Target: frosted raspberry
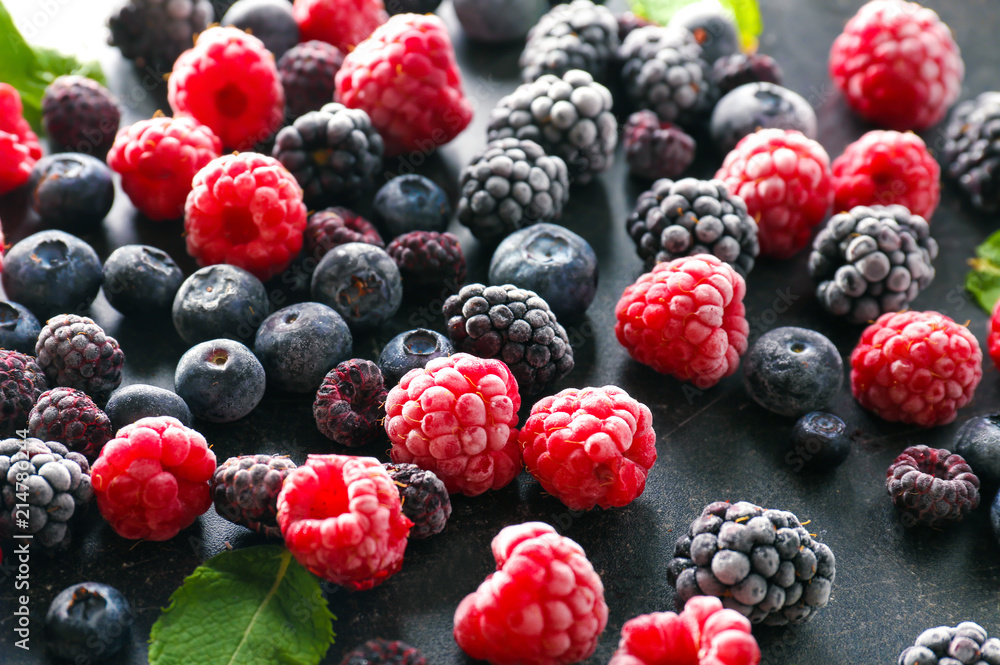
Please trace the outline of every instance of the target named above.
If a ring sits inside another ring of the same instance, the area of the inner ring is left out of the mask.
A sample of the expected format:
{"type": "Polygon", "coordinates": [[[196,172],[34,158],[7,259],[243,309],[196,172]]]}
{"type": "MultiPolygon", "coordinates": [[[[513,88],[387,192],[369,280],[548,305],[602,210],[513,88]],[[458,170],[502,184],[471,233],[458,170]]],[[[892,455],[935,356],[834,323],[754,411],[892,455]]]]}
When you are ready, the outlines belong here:
{"type": "Polygon", "coordinates": [[[521,470],[521,457],[516,427],[521,400],[517,383],[507,366],[499,360],[480,359],[464,352],[431,360],[425,367],[409,371],[387,395],[385,429],[392,443],[390,458],[397,463],[412,463],[435,473],[444,483],[449,492],[475,496],[491,489],[498,489],[510,483],[521,470]]]}
{"type": "Polygon", "coordinates": [[[990,320],[987,325],[987,334],[988,332],[987,342],[988,352],[996,367],[1000,370],[1000,301],[999,299],[994,307],[990,320]]]}
{"type": "Polygon", "coordinates": [[[38,138],[23,116],[23,108],[19,93],[12,85],[0,82],[0,196],[17,188],[27,182],[36,161],[42,157],[42,151],[38,138]]]}
{"type": "Polygon", "coordinates": [[[865,329],[851,356],[851,385],[853,394],[861,405],[887,421],[909,423],[927,427],[950,423],[956,418],[957,410],[970,402],[982,376],[982,354],[978,341],[968,330],[948,317],[936,312],[907,311],[884,314],[865,329]]]}
{"type": "Polygon", "coordinates": [[[293,14],[299,27],[300,42],[317,40],[331,44],[346,54],[370,35],[380,25],[387,22],[388,16],[382,0],[294,0],[293,14]]]}
{"type": "Polygon", "coordinates": [[[226,263],[246,269],[263,281],[286,269],[301,249],[306,221],[306,210],[301,189],[293,176],[276,159],[256,153],[242,153],[223,156],[210,162],[195,175],[185,208],[186,250],[203,266],[226,263]]]}
{"type": "Polygon", "coordinates": [[[225,147],[246,150],[268,139],[283,124],[285,97],[273,56],[256,37],[232,27],[213,27],[199,34],[194,46],[179,57],[168,80],[168,101],[176,116],[191,116],[210,128],[219,138],[225,147]]]}
{"type": "Polygon", "coordinates": [[[299,562],[316,575],[353,590],[369,589],[384,581],[401,568],[411,522],[402,512],[399,493],[386,469],[375,458],[338,455],[309,455],[304,465],[298,467],[287,475],[277,501],[277,520],[287,546],[299,562]]]}
{"type": "Polygon", "coordinates": [[[460,648],[473,659],[485,660],[494,665],[567,665],[585,660],[595,652],[599,636],[606,626],[608,614],[603,585],[583,550],[575,541],[559,535],[553,527],[540,521],[504,527],[492,541],[492,551],[497,564],[497,572],[489,575],[476,591],[465,597],[456,610],[454,621],[454,637],[460,648]]]}
{"type": "Polygon", "coordinates": [[[656,370],[705,389],[735,372],[746,349],[749,330],[743,303],[746,287],[743,278],[727,264],[712,255],[701,254],[657,264],[624,291],[616,306],[616,337],[634,359],[656,370]]]}
{"type": "Polygon", "coordinates": [[[598,388],[567,389],[541,400],[532,407],[530,415],[518,437],[527,470],[538,479],[544,489],[573,510],[586,510],[598,505],[604,508],[627,505],[644,492],[647,474],[657,457],[650,410],[615,385],[598,388]]]}
{"type": "Polygon", "coordinates": [[[91,470],[91,476],[99,510],[115,531],[125,538],[158,541],[169,539],[191,524],[212,505],[209,484],[216,468],[216,458],[201,434],[171,417],[146,417],[122,428],[114,439],[105,444],[91,470]]]}

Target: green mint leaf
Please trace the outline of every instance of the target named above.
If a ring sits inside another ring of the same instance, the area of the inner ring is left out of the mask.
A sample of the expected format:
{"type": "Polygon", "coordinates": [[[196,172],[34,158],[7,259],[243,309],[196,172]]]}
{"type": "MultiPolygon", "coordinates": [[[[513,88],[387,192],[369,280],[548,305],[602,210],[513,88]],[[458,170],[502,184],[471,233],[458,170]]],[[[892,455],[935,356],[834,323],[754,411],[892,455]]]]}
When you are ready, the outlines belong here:
{"type": "Polygon", "coordinates": [[[637,15],[665,26],[676,12],[684,6],[700,2],[713,2],[728,11],[734,18],[737,24],[744,49],[748,51],[756,50],[757,38],[762,32],[763,24],[757,0],[628,0],[632,11],[637,15]]]}
{"type": "Polygon", "coordinates": [[[1000,230],[992,234],[980,245],[976,249],[976,258],[970,259],[969,264],[972,268],[966,277],[965,287],[975,298],[978,303],[987,313],[991,313],[995,304],[1000,297],[1000,230]]]}
{"type": "Polygon", "coordinates": [[[333,642],[332,615],[323,596],[318,579],[298,563],[287,549],[278,545],[264,545],[220,553],[197,568],[172,595],[169,604],[152,628],[150,636],[149,665],[189,665],[194,657],[200,665],[317,665],[333,642]]]}

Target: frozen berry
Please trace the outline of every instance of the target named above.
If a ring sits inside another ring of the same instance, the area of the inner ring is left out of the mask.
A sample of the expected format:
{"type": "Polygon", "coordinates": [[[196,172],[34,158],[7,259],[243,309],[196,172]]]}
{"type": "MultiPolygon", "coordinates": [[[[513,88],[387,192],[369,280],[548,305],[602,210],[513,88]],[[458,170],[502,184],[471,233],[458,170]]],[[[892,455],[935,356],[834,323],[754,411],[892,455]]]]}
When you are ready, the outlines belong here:
{"type": "Polygon", "coordinates": [[[120,113],[117,99],[103,86],[94,80],[80,75],[58,76],[46,89],[41,101],[42,111],[42,120],[46,133],[55,144],[71,151],[103,158],[112,144],[119,127],[120,113]]]}
{"type": "Polygon", "coordinates": [[[774,59],[764,54],[756,53],[735,53],[727,56],[721,57],[713,64],[712,79],[718,89],[719,95],[725,95],[732,90],[738,87],[749,83],[764,82],[781,85],[784,77],[782,69],[774,59]]]}
{"type": "Polygon", "coordinates": [[[231,457],[217,467],[210,484],[211,492],[217,513],[225,519],[271,538],[281,538],[281,532],[277,523],[277,498],[289,473],[296,468],[296,464],[286,457],[259,454],[231,457]]]}
{"type": "Polygon", "coordinates": [[[994,414],[974,417],[966,421],[956,434],[951,448],[965,459],[984,483],[991,488],[1000,486],[1000,414],[994,414]]]}
{"type": "Polygon", "coordinates": [[[906,648],[899,656],[898,665],[963,665],[968,662],[977,665],[989,665],[1000,664],[1000,639],[994,637],[989,639],[986,631],[982,626],[970,621],[965,621],[953,627],[943,626],[927,629],[919,635],[912,646],[906,648]]]}
{"type": "Polygon", "coordinates": [[[398,383],[402,376],[413,369],[422,368],[430,361],[436,358],[452,355],[455,351],[450,339],[438,332],[422,328],[418,328],[395,335],[382,349],[378,361],[386,386],[391,387],[398,383]]]}
{"type": "Polygon", "coordinates": [[[101,161],[87,154],[73,153],[58,153],[41,158],[35,165],[28,184],[32,191],[31,202],[32,207],[46,225],[75,230],[90,231],[104,219],[112,207],[115,191],[111,170],[101,161]]]}
{"type": "Polygon", "coordinates": [[[792,431],[790,448],[784,460],[796,471],[827,472],[843,463],[849,455],[851,443],[846,424],[838,417],[832,414],[815,411],[800,417],[792,431]]]}
{"type": "Polygon", "coordinates": [[[266,381],[265,372],[261,364],[251,351],[244,345],[230,339],[217,339],[200,343],[189,349],[180,359],[175,370],[174,385],[176,392],[186,403],[194,416],[214,423],[228,423],[243,418],[253,410],[264,396],[266,381]]]}
{"type": "Polygon", "coordinates": [[[64,589],[52,600],[45,617],[45,630],[46,642],[49,652],[58,658],[77,663],[95,663],[103,661],[119,652],[130,642],[132,625],[138,617],[129,602],[121,592],[111,586],[95,582],[82,582],[64,589]]]}
{"type": "Polygon", "coordinates": [[[382,421],[385,415],[386,390],[381,372],[375,363],[361,359],[352,359],[342,362],[328,372],[320,384],[313,405],[313,415],[319,431],[329,439],[341,445],[352,447],[363,446],[379,438],[382,432],[382,421]]]}
{"type": "Polygon", "coordinates": [[[980,499],[979,487],[980,481],[963,457],[944,449],[936,449],[919,445],[906,448],[888,468],[886,484],[887,490],[896,508],[917,523],[940,527],[959,521],[978,506],[980,499]]]}
{"type": "Polygon", "coordinates": [[[743,137],[761,129],[773,128],[799,131],[809,139],[817,139],[817,121],[815,112],[812,107],[802,96],[781,86],[770,83],[750,83],[735,88],[720,99],[711,115],[710,128],[711,137],[720,151],[727,153],[732,150],[743,137]]]}
{"type": "Polygon", "coordinates": [[[0,82],[0,196],[25,184],[35,163],[42,157],[42,150],[37,136],[31,129],[23,114],[22,102],[18,91],[11,84],[0,82]]]}
{"type": "MultiPolygon", "coordinates": [[[[378,638],[366,642],[346,653],[339,665],[427,665],[427,660],[418,649],[404,642],[397,640],[389,640],[378,638]]],[[[390,0],[390,10],[391,5],[402,0],[390,0]]]]}
{"type": "Polygon", "coordinates": [[[106,413],[97,407],[93,400],[84,393],[73,388],[57,387],[42,393],[28,415],[28,431],[30,436],[46,441],[55,441],[63,444],[71,451],[80,453],[91,459],[97,456],[103,445],[113,437],[112,423],[106,413]]]}
{"type": "Polygon", "coordinates": [[[273,54],[275,60],[279,59],[290,49],[298,44],[300,36],[298,26],[292,12],[292,5],[286,0],[237,0],[224,14],[220,22],[223,27],[231,26],[251,34],[261,40],[265,48],[273,54]]]}
{"type": "Polygon", "coordinates": [[[346,208],[334,207],[312,213],[309,217],[304,234],[304,245],[306,254],[318,262],[325,254],[336,246],[352,242],[364,242],[382,248],[386,246],[378,231],[371,222],[346,208]]]}
{"type": "Polygon", "coordinates": [[[347,325],[336,311],[320,303],[306,302],[288,306],[271,314],[261,325],[256,334],[253,350],[263,367],[267,376],[268,383],[282,390],[301,393],[312,393],[320,383],[328,371],[351,355],[353,340],[347,325]]]}
{"type": "Polygon", "coordinates": [[[44,371],[37,363],[33,356],[0,347],[0,437],[4,438],[13,436],[17,430],[25,428],[28,421],[29,413],[40,395],[48,389],[49,384],[44,371]]]}
{"type": "Polygon", "coordinates": [[[145,417],[168,416],[173,417],[189,428],[192,423],[192,415],[185,401],[172,391],[146,384],[132,384],[114,391],[104,409],[111,421],[114,431],[118,431],[125,426],[145,417]]]}
{"type": "Polygon", "coordinates": [[[668,122],[661,122],[655,112],[648,110],[641,110],[630,115],[623,129],[623,139],[625,154],[630,173],[651,180],[663,178],[677,178],[690,166],[694,158],[696,145],[694,139],[681,129],[668,122]]]}
{"type": "Polygon", "coordinates": [[[213,6],[226,0],[131,0],[127,0],[107,19],[110,31],[109,44],[119,48],[123,57],[134,61],[137,67],[146,71],[157,78],[170,71],[178,57],[190,47],[196,35],[207,29],[213,18],[213,6]]]}
{"type": "Polygon", "coordinates": [[[343,63],[344,55],[337,47],[322,41],[312,40],[293,46],[276,62],[286,97],[286,117],[291,121],[310,111],[318,111],[325,105],[332,102],[335,96],[335,75],[343,63]]]}
{"type": "Polygon", "coordinates": [[[977,209],[994,213],[1000,206],[1000,144],[996,140],[1000,126],[1000,92],[984,92],[974,99],[961,102],[955,109],[946,127],[942,155],[947,174],[954,179],[977,209]]]}
{"type": "MultiPolygon", "coordinates": [[[[503,0],[454,0],[453,4],[455,12],[465,34],[473,40],[489,43],[505,43],[523,40],[530,30],[551,7],[547,0],[518,0],[514,3],[503,0]]],[[[388,10],[393,14],[392,5],[402,0],[389,0],[388,10]]]]}
{"type": "Polygon", "coordinates": [[[619,46],[618,23],[610,10],[589,0],[572,0],[566,3],[556,3],[528,32],[524,49],[519,60],[522,81],[533,81],[546,74],[561,76],[570,70],[581,70],[590,73],[596,80],[607,81],[619,46]]]}
{"type": "Polygon", "coordinates": [[[768,331],[757,340],[743,359],[744,384],[750,397],[765,409],[787,417],[796,417],[825,407],[837,396],[843,383],[843,363],[836,347],[829,339],[816,331],[797,327],[780,327],[768,331]]]}
{"type": "Polygon", "coordinates": [[[149,316],[169,314],[177,292],[184,280],[183,272],[169,255],[160,249],[146,245],[125,245],[115,249],[105,262],[103,269],[104,278],[102,289],[110,305],[125,315],[149,316]]]}
{"type": "Polygon", "coordinates": [[[457,237],[449,232],[440,233],[433,231],[412,231],[398,236],[389,243],[386,251],[398,265],[404,283],[410,290],[436,288],[440,292],[442,286],[447,291],[454,292],[464,284],[466,275],[466,261],[457,237]]]}
{"type": "Polygon", "coordinates": [[[433,181],[421,175],[411,174],[393,178],[379,189],[374,199],[375,222],[381,225],[387,237],[393,237],[413,231],[431,231],[442,232],[447,228],[452,212],[447,196],[443,189],[433,181]]]}
{"type": "Polygon", "coordinates": [[[176,292],[172,307],[172,318],[176,331],[185,342],[191,344],[222,337],[234,339],[250,344],[257,330],[269,312],[270,305],[266,290],[261,281],[245,270],[228,264],[218,264],[200,269],[188,277],[176,292]]]}
{"type": "Polygon", "coordinates": [[[88,394],[99,404],[105,403],[111,392],[120,385],[125,357],[116,339],[107,335],[103,329],[90,318],[72,314],[62,314],[49,319],[41,331],[35,349],[39,366],[44,369],[51,385],[75,388],[88,394]]]}
{"type": "Polygon", "coordinates": [[[42,319],[57,313],[82,311],[88,308],[97,296],[103,281],[102,265],[96,251],[88,244],[76,236],[57,230],[40,231],[25,238],[6,251],[1,279],[5,294],[10,299],[21,303],[42,319]]]}
{"type": "Polygon", "coordinates": [[[404,513],[413,523],[409,536],[412,539],[423,539],[441,532],[452,512],[450,497],[444,484],[433,472],[423,469],[413,464],[398,464],[386,463],[384,465],[399,489],[404,513]]]}
{"type": "Polygon", "coordinates": [[[41,329],[41,324],[31,311],[22,305],[16,302],[5,300],[0,302],[0,349],[6,349],[28,354],[33,354],[36,340],[41,329]]]}
{"type": "Polygon", "coordinates": [[[702,58],[710,64],[722,57],[738,53],[741,49],[740,37],[736,23],[730,11],[719,4],[709,0],[682,5],[671,17],[667,27],[677,27],[689,30],[702,50],[702,58]]]}
{"type": "Polygon", "coordinates": [[[380,247],[362,242],[350,242],[335,247],[326,254],[317,266],[311,280],[311,291],[313,299],[331,307],[339,313],[354,332],[374,328],[391,318],[401,306],[403,290],[399,269],[391,257],[380,247]]]}
{"type": "Polygon", "coordinates": [[[386,22],[388,17],[382,0],[294,0],[293,15],[299,27],[301,41],[319,40],[331,44],[345,53],[352,51],[356,46],[369,37],[378,26],[386,22]]]}

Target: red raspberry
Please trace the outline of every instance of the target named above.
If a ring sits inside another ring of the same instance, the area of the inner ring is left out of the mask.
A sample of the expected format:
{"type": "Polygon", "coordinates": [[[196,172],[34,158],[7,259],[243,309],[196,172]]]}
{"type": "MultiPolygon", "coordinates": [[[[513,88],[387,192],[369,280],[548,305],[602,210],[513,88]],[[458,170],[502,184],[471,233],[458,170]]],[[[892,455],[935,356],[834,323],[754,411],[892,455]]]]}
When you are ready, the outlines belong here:
{"type": "Polygon", "coordinates": [[[23,108],[19,93],[14,87],[6,83],[0,83],[0,196],[17,188],[27,182],[36,161],[42,157],[42,151],[38,138],[23,116],[23,108]]]}
{"type": "Polygon", "coordinates": [[[298,467],[287,475],[277,500],[277,520],[287,546],[299,562],[316,575],[353,590],[369,589],[384,581],[401,568],[411,522],[402,512],[399,492],[385,468],[375,458],[340,455],[309,455],[304,465],[298,467]]]}
{"type": "Polygon", "coordinates": [[[382,0],[294,0],[293,14],[299,28],[301,42],[317,40],[331,44],[346,53],[371,35],[376,28],[387,21],[388,17],[382,0]]]}
{"type": "Polygon", "coordinates": [[[832,45],[828,68],[835,84],[843,93],[852,109],[871,122],[899,131],[927,129],[941,120],[959,95],[964,74],[964,64],[951,32],[934,11],[904,0],[872,0],[858,10],[832,45]]]}
{"type": "Polygon", "coordinates": [[[891,131],[873,130],[847,146],[843,154],[833,161],[833,181],[835,192],[835,210],[846,211],[859,206],[900,204],[929,222],[938,204],[940,196],[940,167],[920,137],[915,134],[891,131]]]}
{"type": "Polygon", "coordinates": [[[762,655],[755,638],[751,635],[751,622],[734,609],[723,609],[723,601],[713,596],[696,596],[688,601],[679,615],[673,612],[659,612],[637,616],[624,624],[618,648],[608,665],[656,665],[668,662],[674,665],[759,665],[762,655]]]}
{"type": "Polygon", "coordinates": [[[887,421],[909,423],[927,427],[950,423],[955,419],[958,409],[970,402],[982,376],[982,354],[978,341],[968,330],[948,317],[936,312],[907,311],[884,314],[865,329],[851,356],[851,385],[853,394],[861,405],[887,421]]]}
{"type": "Polygon", "coordinates": [[[365,110],[385,142],[385,156],[392,156],[411,151],[430,151],[449,142],[467,126],[472,118],[472,106],[462,92],[461,77],[447,29],[442,20],[434,15],[398,14],[377,29],[346,57],[336,77],[337,99],[346,106],[365,110]]]}
{"type": "Polygon", "coordinates": [[[567,389],[541,400],[532,407],[530,415],[518,437],[527,470],[538,479],[544,490],[555,496],[572,510],[588,510],[598,505],[604,508],[627,505],[644,492],[647,474],[657,457],[650,410],[615,385],[599,388],[567,389]]]}
{"type": "Polygon", "coordinates": [[[449,492],[475,496],[491,489],[498,489],[510,483],[521,470],[521,457],[516,427],[521,400],[516,381],[507,366],[499,360],[482,359],[463,352],[431,360],[425,367],[409,371],[387,395],[385,429],[392,443],[390,457],[394,463],[412,463],[435,473],[444,483],[449,492]]]}
{"type": "Polygon", "coordinates": [[[171,417],[146,417],[122,428],[114,439],[105,444],[91,471],[91,477],[100,513],[118,534],[126,538],[159,541],[169,539],[191,524],[212,505],[209,484],[216,467],[216,458],[201,434],[171,417]]]}
{"type": "Polygon", "coordinates": [[[608,608],[605,602],[603,584],[579,544],[558,534],[550,525],[538,521],[504,527],[492,541],[492,551],[497,564],[497,572],[489,575],[476,591],[466,596],[457,608],[454,619],[454,637],[460,648],[473,659],[485,660],[494,665],[555,665],[577,663],[590,657],[596,649],[598,638],[607,624],[608,608]]]}
{"type": "Polygon", "coordinates": [[[220,156],[222,147],[219,139],[208,127],[189,117],[155,117],[134,124],[119,131],[107,158],[108,166],[122,175],[121,186],[132,202],[146,217],[157,221],[178,219],[183,216],[185,200],[191,189],[191,182],[197,172],[212,160],[220,156]]]}
{"type": "Polygon", "coordinates": [[[749,329],[743,304],[746,288],[743,278],[728,265],[712,255],[700,254],[656,265],[625,290],[616,306],[616,337],[634,359],[658,371],[692,383],[703,390],[737,371],[740,357],[746,352],[749,329]]]}
{"type": "Polygon", "coordinates": [[[185,208],[186,250],[203,266],[226,263],[246,269],[263,281],[286,269],[301,249],[306,221],[306,208],[303,202],[303,193],[294,177],[274,158],[256,153],[250,152],[223,156],[213,160],[195,175],[185,208]]]}
{"type": "Polygon", "coordinates": [[[808,244],[812,229],[825,219],[833,199],[831,170],[829,157],[821,145],[795,130],[763,129],[744,137],[727,156],[715,178],[724,181],[730,193],[741,197],[747,205],[748,213],[757,221],[761,255],[781,259],[789,258],[808,244]]]}
{"type": "Polygon", "coordinates": [[[1000,300],[998,300],[993,309],[992,314],[987,326],[987,330],[988,334],[987,341],[988,352],[993,361],[995,366],[1000,370],[1000,300]]]}
{"type": "Polygon", "coordinates": [[[259,39],[234,27],[212,27],[199,35],[193,48],[186,51],[176,60],[168,81],[168,101],[176,116],[191,116],[210,128],[227,148],[247,150],[269,138],[283,123],[285,98],[274,58],[259,39]]]}

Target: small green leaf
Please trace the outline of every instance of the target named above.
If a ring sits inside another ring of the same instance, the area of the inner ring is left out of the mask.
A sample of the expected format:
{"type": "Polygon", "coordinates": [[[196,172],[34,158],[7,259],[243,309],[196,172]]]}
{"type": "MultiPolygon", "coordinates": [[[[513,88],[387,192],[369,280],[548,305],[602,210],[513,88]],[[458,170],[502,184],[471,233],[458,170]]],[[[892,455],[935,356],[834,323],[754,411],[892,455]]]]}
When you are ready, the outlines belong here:
{"type": "Polygon", "coordinates": [[[968,291],[974,296],[981,307],[988,313],[992,313],[993,308],[1000,296],[1000,230],[992,234],[981,244],[976,249],[976,258],[970,259],[969,264],[972,269],[967,273],[965,284],[968,291]]]}
{"type": "Polygon", "coordinates": [[[200,665],[316,665],[327,651],[334,638],[331,615],[317,578],[300,565],[283,546],[265,545],[220,553],[197,568],[172,595],[169,604],[152,628],[150,636],[149,665],[189,665],[194,657],[200,665]]]}
{"type": "Polygon", "coordinates": [[[736,21],[745,50],[752,51],[756,49],[758,36],[762,33],[763,24],[757,0],[629,0],[630,7],[636,15],[653,21],[661,25],[666,25],[676,12],[686,5],[702,2],[713,2],[728,11],[736,21]]]}

